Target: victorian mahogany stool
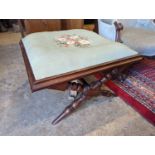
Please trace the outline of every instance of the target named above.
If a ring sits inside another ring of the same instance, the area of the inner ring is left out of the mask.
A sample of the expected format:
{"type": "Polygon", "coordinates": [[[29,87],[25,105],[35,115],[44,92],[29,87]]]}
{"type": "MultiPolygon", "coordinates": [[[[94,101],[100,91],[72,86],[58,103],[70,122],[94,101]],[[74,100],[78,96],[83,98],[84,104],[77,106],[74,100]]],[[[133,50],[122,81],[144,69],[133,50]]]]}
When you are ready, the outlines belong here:
{"type": "Polygon", "coordinates": [[[75,98],[70,105],[66,107],[64,111],[51,123],[56,124],[61,120],[72,112],[76,109],[87,99],[94,95],[100,94],[105,95],[112,95],[114,94],[100,89],[102,84],[112,79],[117,78],[123,79],[124,77],[121,73],[128,67],[132,64],[143,59],[137,52],[120,43],[113,42],[105,39],[97,34],[93,32],[81,29],[76,29],[72,30],[59,31],[47,32],[38,32],[29,34],[20,41],[20,45],[22,52],[31,88],[32,92],[39,91],[37,90],[48,88],[63,90],[67,89],[69,85],[71,91],[71,95],[75,98]],[[85,80],[85,77],[91,75],[96,75],[100,72],[100,76],[97,80],[90,83],[85,80]]]}

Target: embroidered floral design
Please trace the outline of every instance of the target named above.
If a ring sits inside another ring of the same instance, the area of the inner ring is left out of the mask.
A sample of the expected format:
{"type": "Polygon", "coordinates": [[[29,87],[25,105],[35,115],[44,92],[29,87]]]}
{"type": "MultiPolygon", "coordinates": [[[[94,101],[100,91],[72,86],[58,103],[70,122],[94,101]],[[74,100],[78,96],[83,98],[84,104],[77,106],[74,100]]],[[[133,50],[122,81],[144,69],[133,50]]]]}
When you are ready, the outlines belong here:
{"type": "Polygon", "coordinates": [[[58,45],[65,47],[73,46],[80,47],[87,47],[91,44],[90,43],[87,38],[74,34],[72,35],[64,34],[66,35],[63,35],[55,39],[58,45]]]}

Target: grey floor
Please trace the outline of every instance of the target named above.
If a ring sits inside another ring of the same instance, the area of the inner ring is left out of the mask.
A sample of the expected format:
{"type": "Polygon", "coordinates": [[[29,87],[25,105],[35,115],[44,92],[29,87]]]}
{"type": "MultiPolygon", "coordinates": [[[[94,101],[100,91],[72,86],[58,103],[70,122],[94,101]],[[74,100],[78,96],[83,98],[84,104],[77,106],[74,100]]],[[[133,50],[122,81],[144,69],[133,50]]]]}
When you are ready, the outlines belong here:
{"type": "Polygon", "coordinates": [[[67,96],[66,92],[57,91],[53,90],[43,90],[33,93],[31,93],[23,61],[20,50],[17,44],[11,45],[0,45],[0,135],[55,135],[155,135],[155,128],[143,118],[129,106],[118,97],[112,98],[108,98],[101,96],[95,97],[88,101],[80,109],[54,127],[51,125],[51,121],[58,115],[69,102],[66,97],[67,96]]]}

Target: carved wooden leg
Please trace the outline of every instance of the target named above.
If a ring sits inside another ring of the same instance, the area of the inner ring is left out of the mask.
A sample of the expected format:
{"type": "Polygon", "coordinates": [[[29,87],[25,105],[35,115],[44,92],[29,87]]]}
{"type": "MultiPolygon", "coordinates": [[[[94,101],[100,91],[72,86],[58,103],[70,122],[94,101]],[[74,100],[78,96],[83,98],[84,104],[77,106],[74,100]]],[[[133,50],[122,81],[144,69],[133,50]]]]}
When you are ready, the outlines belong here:
{"type": "MultiPolygon", "coordinates": [[[[61,121],[64,118],[70,114],[80,106],[83,102],[83,101],[92,96],[92,93],[93,91],[96,92],[96,89],[98,91],[102,85],[104,83],[113,78],[113,76],[116,77],[117,77],[117,76],[119,72],[117,69],[112,70],[110,73],[108,73],[101,79],[91,83],[88,86],[87,84],[83,86],[83,89],[80,96],[76,99],[68,106],[64,109],[64,111],[51,123],[54,125],[61,121]]],[[[107,90],[100,90],[100,92],[102,95],[111,96],[115,96],[115,94],[107,90]]]]}
{"type": "Polygon", "coordinates": [[[109,74],[107,74],[106,77],[102,78],[102,79],[91,83],[89,87],[88,85],[84,86],[83,90],[79,98],[74,101],[68,106],[65,109],[52,123],[54,125],[61,121],[61,120],[67,116],[79,107],[84,100],[90,95],[87,94],[91,93],[91,90],[94,90],[101,86],[102,84],[103,83],[109,80],[109,78],[110,80],[112,76],[109,74]]]}
{"type": "Polygon", "coordinates": [[[108,90],[101,90],[101,95],[109,97],[113,97],[111,96],[115,97],[118,96],[116,94],[108,90]]]}
{"type": "Polygon", "coordinates": [[[86,95],[89,88],[84,88],[84,91],[79,98],[74,101],[68,106],[67,106],[61,114],[54,120],[53,120],[52,124],[54,125],[61,121],[61,120],[70,114],[80,106],[86,98],[88,96],[86,95]]]}

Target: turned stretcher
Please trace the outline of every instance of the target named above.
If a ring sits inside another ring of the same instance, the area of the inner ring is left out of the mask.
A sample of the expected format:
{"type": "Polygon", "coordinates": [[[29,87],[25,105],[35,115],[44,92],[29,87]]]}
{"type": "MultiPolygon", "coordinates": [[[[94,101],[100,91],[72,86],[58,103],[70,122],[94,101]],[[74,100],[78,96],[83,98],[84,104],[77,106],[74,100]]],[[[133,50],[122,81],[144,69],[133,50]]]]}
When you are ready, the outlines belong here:
{"type": "MultiPolygon", "coordinates": [[[[108,92],[100,89],[102,84],[112,79],[117,78],[123,79],[125,77],[121,74],[127,67],[143,59],[139,56],[137,52],[132,50],[124,45],[114,42],[107,40],[95,33],[86,30],[78,29],[74,30],[59,31],[49,32],[41,32],[29,34],[20,41],[20,45],[22,52],[31,88],[32,92],[48,88],[60,90],[64,90],[68,88],[69,83],[72,83],[72,79],[73,80],[79,79],[83,83],[77,84],[71,86],[74,91],[81,92],[74,99],[72,103],[51,123],[56,124],[68,115],[79,107],[83,102],[85,100],[96,94],[110,95],[108,92]],[[89,83],[85,80],[85,77],[96,73],[100,73],[100,78],[96,81],[89,83]]],[[[114,95],[112,92],[111,95],[114,95]]]]}

